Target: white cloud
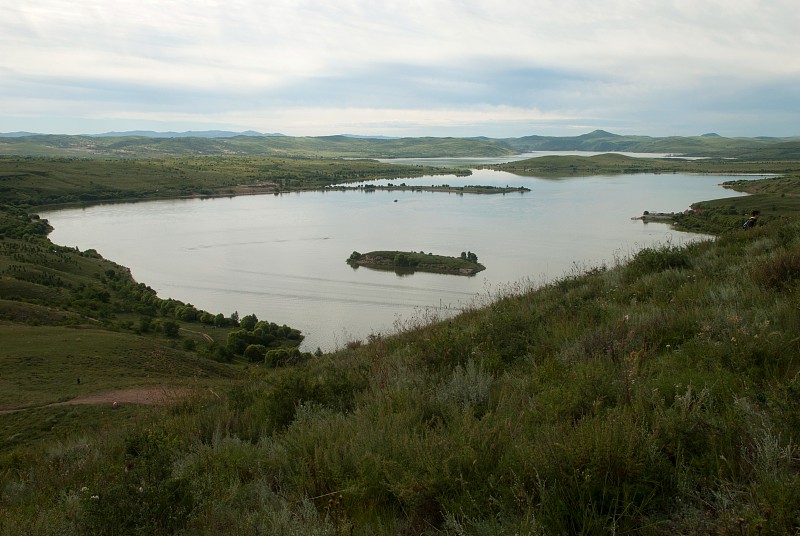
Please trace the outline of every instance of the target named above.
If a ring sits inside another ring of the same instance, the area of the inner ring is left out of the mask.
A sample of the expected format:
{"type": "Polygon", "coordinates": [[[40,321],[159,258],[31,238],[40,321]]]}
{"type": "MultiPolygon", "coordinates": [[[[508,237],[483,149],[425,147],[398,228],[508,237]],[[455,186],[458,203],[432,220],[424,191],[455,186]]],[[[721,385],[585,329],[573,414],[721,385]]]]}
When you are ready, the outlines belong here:
{"type": "MultiPolygon", "coordinates": [[[[228,1],[34,0],[14,4],[6,0],[0,25],[0,45],[7,53],[0,57],[0,131],[38,115],[79,119],[90,115],[132,120],[174,115],[210,124],[240,124],[243,116],[272,122],[248,128],[291,131],[348,125],[339,120],[314,126],[301,110],[314,110],[317,116],[358,117],[351,131],[416,122],[419,129],[473,124],[473,120],[448,120],[452,117],[484,117],[476,124],[488,126],[499,109],[521,114],[520,121],[563,128],[565,116],[580,124],[641,124],[646,117],[664,118],[663,105],[678,106],[691,92],[727,93],[729,102],[743,111],[758,109],[757,85],[800,83],[800,42],[796,34],[800,17],[793,0],[772,0],[769,4],[752,0],[593,0],[498,0],[491,2],[444,0],[385,1],[347,0],[324,2],[317,0],[228,1]]],[[[709,110],[707,118],[697,109],[695,122],[700,131],[719,129],[702,123],[724,119],[734,127],[736,111],[709,110]]],[[[494,130],[510,125],[503,112],[494,130]]],[[[759,134],[771,133],[766,123],[759,134]]]]}

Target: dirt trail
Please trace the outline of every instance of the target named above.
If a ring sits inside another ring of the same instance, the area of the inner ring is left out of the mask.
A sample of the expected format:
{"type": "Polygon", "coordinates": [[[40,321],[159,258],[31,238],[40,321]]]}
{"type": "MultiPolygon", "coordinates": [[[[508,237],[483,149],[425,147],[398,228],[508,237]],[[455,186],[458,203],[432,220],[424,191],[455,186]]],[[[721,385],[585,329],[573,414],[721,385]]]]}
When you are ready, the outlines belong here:
{"type": "Polygon", "coordinates": [[[184,328],[180,328],[180,331],[184,331],[190,333],[199,335],[204,338],[207,342],[212,343],[214,342],[214,340],[208,333],[197,331],[192,330],[184,328]]]}
{"type": "Polygon", "coordinates": [[[118,404],[162,405],[177,401],[189,395],[191,389],[180,387],[158,386],[144,386],[139,387],[89,394],[66,401],[31,407],[0,410],[0,414],[5,414],[34,409],[72,405],[100,405],[105,404],[112,405],[116,402],[118,404]]]}

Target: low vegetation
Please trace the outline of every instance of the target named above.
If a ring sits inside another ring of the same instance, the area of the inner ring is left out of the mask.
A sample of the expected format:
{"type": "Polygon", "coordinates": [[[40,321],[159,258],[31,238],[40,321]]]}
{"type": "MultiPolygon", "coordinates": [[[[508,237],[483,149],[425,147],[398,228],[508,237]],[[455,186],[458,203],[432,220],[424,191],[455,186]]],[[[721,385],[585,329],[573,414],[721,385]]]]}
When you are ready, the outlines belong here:
{"type": "Polygon", "coordinates": [[[725,215],[721,199],[691,216],[723,230],[716,239],[679,247],[669,244],[644,249],[611,265],[579,267],[548,285],[518,284],[488,295],[458,317],[441,320],[424,312],[390,336],[375,336],[323,356],[295,352],[298,332],[248,315],[213,315],[156,295],[98,254],[58,248],[46,239],[47,223],[12,205],[2,210],[0,378],[4,408],[18,410],[0,415],[0,534],[450,534],[796,534],[800,529],[800,346],[797,295],[800,290],[800,218],[796,218],[797,177],[751,185],[763,217],[756,229],[742,231],[743,213],[725,215]],[[164,406],[49,406],[78,396],[83,388],[101,390],[145,383],[181,385],[187,394],[164,406]],[[278,332],[287,344],[269,348],[278,332]]]}
{"type": "Polygon", "coordinates": [[[471,252],[462,252],[459,257],[442,256],[424,252],[382,251],[375,251],[362,254],[355,250],[346,261],[355,268],[362,266],[382,270],[391,270],[401,274],[408,274],[419,271],[456,275],[472,276],[485,269],[484,265],[478,263],[477,255],[471,252]]]}
{"type": "Polygon", "coordinates": [[[516,153],[514,149],[501,142],[484,138],[359,138],[343,136],[300,137],[278,136],[242,136],[219,138],[186,137],[180,138],[131,136],[102,137],[57,135],[31,135],[18,137],[0,137],[0,154],[55,157],[103,158],[169,158],[192,156],[244,157],[359,158],[378,158],[462,156],[503,156],[516,153]]]}
{"type": "Polygon", "coordinates": [[[732,159],[711,159],[693,160],[670,158],[640,158],[617,154],[602,154],[588,157],[582,156],[545,156],[483,167],[504,171],[523,176],[549,177],[556,178],[605,174],[640,173],[693,173],[746,174],[783,174],[800,172],[800,154],[795,160],[777,161],[747,161],[732,159]]]}
{"type": "Polygon", "coordinates": [[[0,200],[16,206],[58,205],[197,196],[221,196],[274,193],[316,189],[335,184],[373,180],[403,178],[442,174],[469,174],[467,170],[388,164],[368,160],[260,158],[256,157],[194,157],[159,159],[123,159],[43,158],[9,156],[0,158],[0,200]]]}
{"type": "MultiPolygon", "coordinates": [[[[99,391],[139,385],[161,384],[166,381],[188,384],[203,378],[230,379],[240,374],[239,370],[226,365],[243,359],[248,347],[240,342],[259,343],[265,347],[262,362],[268,350],[294,351],[303,338],[299,331],[247,315],[240,324],[238,314],[213,314],[177,300],[159,298],[151,287],[134,281],[127,269],[103,258],[94,250],[83,251],[53,244],[46,237],[50,229],[46,221],[29,215],[21,208],[6,206],[0,208],[0,372],[0,410],[40,407],[99,391]]],[[[30,430],[14,428],[0,448],[24,442],[30,430]]]]}
{"type": "Polygon", "coordinates": [[[296,137],[284,136],[231,136],[227,134],[185,137],[120,135],[116,136],[27,135],[23,136],[0,136],[0,155],[7,154],[33,156],[95,158],[170,158],[190,156],[258,157],[349,158],[456,157],[495,157],[534,151],[572,151],[666,153],[753,161],[776,160],[800,160],[800,138],[729,138],[716,135],[659,137],[620,135],[598,130],[583,135],[566,137],[530,136],[503,139],[422,137],[418,138],[362,138],[347,136],[296,137]]]}

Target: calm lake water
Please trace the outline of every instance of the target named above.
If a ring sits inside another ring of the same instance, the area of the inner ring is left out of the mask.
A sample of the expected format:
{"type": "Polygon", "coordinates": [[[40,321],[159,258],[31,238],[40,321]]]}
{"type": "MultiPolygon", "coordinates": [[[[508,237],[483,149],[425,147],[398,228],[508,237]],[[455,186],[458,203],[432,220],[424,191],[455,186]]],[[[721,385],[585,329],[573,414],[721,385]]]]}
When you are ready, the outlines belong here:
{"type": "Polygon", "coordinates": [[[300,329],[306,337],[302,348],[332,350],[375,333],[389,333],[406,322],[457,312],[461,306],[479,302],[510,286],[546,283],[573,271],[625,258],[642,247],[698,239],[697,235],[676,232],[662,224],[647,224],[630,218],[649,211],[681,211],[696,201],[741,195],[718,186],[733,177],[676,174],[603,176],[560,179],[531,178],[478,169],[470,177],[438,176],[371,183],[526,186],[531,192],[503,195],[466,195],[414,192],[319,192],[210,199],[177,200],[105,205],[41,213],[55,228],[50,238],[57,244],[95,249],[107,258],[130,268],[135,278],[155,289],[162,298],[173,297],[214,313],[254,313],[260,318],[300,329]],[[457,256],[463,251],[473,251],[488,269],[473,277],[420,273],[402,276],[389,272],[350,267],[344,262],[353,250],[364,252],[381,249],[422,251],[457,256]]]}

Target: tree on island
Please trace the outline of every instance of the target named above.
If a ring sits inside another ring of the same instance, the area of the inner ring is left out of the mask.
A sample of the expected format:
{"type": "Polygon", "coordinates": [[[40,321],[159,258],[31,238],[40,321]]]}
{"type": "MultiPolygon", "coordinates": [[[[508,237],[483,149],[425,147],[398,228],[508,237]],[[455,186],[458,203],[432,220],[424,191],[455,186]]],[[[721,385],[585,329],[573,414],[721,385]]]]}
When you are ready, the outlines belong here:
{"type": "Polygon", "coordinates": [[[463,252],[462,250],[460,257],[464,260],[477,264],[478,263],[478,259],[477,254],[470,252],[463,252]]]}

